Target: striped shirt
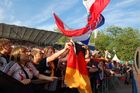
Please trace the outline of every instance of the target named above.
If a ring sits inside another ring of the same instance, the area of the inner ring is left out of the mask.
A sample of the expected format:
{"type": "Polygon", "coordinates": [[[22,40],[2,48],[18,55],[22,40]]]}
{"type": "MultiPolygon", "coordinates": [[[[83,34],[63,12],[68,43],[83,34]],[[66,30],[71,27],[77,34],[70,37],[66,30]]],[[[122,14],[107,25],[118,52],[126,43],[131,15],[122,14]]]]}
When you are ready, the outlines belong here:
{"type": "MultiPolygon", "coordinates": [[[[8,74],[9,75],[16,79],[20,81],[26,79],[27,79],[26,75],[18,63],[16,63],[9,69],[8,74]]],[[[27,72],[27,73],[29,77],[30,80],[31,78],[32,80],[33,76],[38,77],[39,73],[39,72],[30,61],[29,63],[25,64],[27,65],[22,68],[27,72]]]]}

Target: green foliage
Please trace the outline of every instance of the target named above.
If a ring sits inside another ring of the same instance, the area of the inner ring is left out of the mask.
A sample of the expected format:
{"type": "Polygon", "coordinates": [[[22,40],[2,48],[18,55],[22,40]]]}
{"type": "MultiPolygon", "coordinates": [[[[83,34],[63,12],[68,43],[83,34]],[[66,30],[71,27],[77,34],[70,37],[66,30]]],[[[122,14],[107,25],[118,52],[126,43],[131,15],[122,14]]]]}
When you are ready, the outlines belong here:
{"type": "MultiPolygon", "coordinates": [[[[114,53],[113,50],[115,50],[117,55],[120,60],[133,60],[134,54],[137,47],[140,47],[140,31],[137,29],[132,28],[130,27],[124,28],[116,26],[111,26],[106,29],[102,30],[101,29],[98,33],[98,35],[96,39],[94,39],[94,35],[91,35],[90,43],[93,44],[95,43],[95,47],[101,51],[106,50],[106,49],[110,51],[110,53],[114,53]]],[[[60,38],[58,43],[63,44],[70,38],[64,36],[64,37],[60,38]]],[[[58,33],[58,29],[54,29],[57,30],[58,33]]]]}
{"type": "Polygon", "coordinates": [[[69,41],[69,37],[64,36],[62,37],[58,40],[59,45],[60,44],[63,44],[63,46],[68,39],[69,41]]]}
{"type": "Polygon", "coordinates": [[[55,33],[56,32],[60,32],[61,31],[57,28],[54,28],[55,33]]]}
{"type": "Polygon", "coordinates": [[[111,39],[112,40],[110,36],[102,32],[100,32],[99,31],[98,36],[95,40],[95,45],[97,49],[102,50],[106,50],[107,49],[106,45],[107,46],[111,43],[111,39]]]}
{"type": "MultiPolygon", "coordinates": [[[[56,43],[64,45],[67,40],[69,40],[69,37],[63,36],[58,40],[58,42],[56,43]]],[[[60,32],[58,28],[54,28],[55,33],[56,32],[60,32]]]]}
{"type": "Polygon", "coordinates": [[[115,50],[117,54],[118,57],[122,60],[133,60],[134,55],[136,48],[140,46],[140,34],[138,29],[134,29],[130,27],[124,28],[114,26],[110,26],[112,27],[109,27],[103,31],[100,31],[98,35],[98,37],[96,41],[96,47],[101,50],[103,50],[107,49],[112,52],[114,51],[112,50],[115,50]]]}

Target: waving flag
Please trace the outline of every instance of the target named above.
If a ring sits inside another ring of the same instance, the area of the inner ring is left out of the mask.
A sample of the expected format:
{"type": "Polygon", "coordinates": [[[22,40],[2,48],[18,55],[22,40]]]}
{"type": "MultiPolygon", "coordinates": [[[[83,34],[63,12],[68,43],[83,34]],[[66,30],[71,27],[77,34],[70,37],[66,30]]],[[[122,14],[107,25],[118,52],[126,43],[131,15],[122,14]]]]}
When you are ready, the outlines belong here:
{"type": "Polygon", "coordinates": [[[90,34],[89,38],[87,40],[81,41],[83,44],[88,45],[88,44],[90,40],[91,34],[90,34]]]}
{"type": "Polygon", "coordinates": [[[92,33],[94,33],[94,39],[96,39],[97,38],[98,30],[96,30],[92,33]]]}
{"type": "Polygon", "coordinates": [[[70,46],[70,50],[68,55],[67,64],[66,72],[65,77],[65,83],[68,87],[73,88],[78,88],[79,92],[82,93],[92,93],[91,87],[90,85],[90,81],[88,76],[87,67],[86,69],[86,64],[84,56],[84,52],[83,54],[84,51],[82,47],[83,46],[79,46],[81,45],[75,43],[75,47],[74,46],[70,46]],[[76,53],[74,49],[76,46],[76,53]]]}
{"type": "Polygon", "coordinates": [[[84,34],[80,36],[72,37],[73,41],[79,41],[83,43],[84,44],[88,45],[88,43],[90,40],[90,38],[91,34],[87,33],[84,34]]]}
{"type": "MultiPolygon", "coordinates": [[[[80,41],[85,44],[88,45],[88,43],[89,43],[92,30],[89,30],[88,32],[80,36],[78,36],[72,37],[74,41],[80,41]]],[[[99,20],[96,22],[98,22],[96,28],[98,28],[104,24],[105,23],[105,19],[102,14],[101,16],[100,14],[99,20]]]]}
{"type": "Polygon", "coordinates": [[[56,22],[56,24],[59,29],[64,35],[69,37],[74,36],[78,36],[83,34],[87,32],[88,30],[88,26],[84,27],[80,29],[72,30],[65,27],[65,25],[61,19],[54,13],[54,17],[56,22]]]}
{"type": "Polygon", "coordinates": [[[84,0],[83,2],[87,3],[86,4],[85,8],[86,7],[89,7],[89,12],[91,16],[91,18],[89,22],[88,23],[88,24],[92,24],[98,17],[106,6],[107,6],[110,1],[111,0],[84,0]],[[90,3],[91,1],[95,3],[92,3],[92,6],[90,3]]]}
{"type": "MultiPolygon", "coordinates": [[[[101,13],[105,7],[106,7],[110,0],[93,0],[93,1],[91,0],[85,0],[85,4],[86,2],[87,1],[92,1],[92,4],[91,2],[88,11],[89,9],[89,17],[87,18],[88,20],[87,25],[84,27],[80,29],[70,30],[72,29],[66,29],[64,24],[62,20],[55,14],[54,15],[54,16],[56,23],[57,26],[64,35],[70,37],[76,36],[80,36],[80,35],[84,34],[90,30],[91,30],[93,31],[96,27],[101,13]]],[[[88,2],[87,5],[88,7],[88,2]]]]}
{"type": "Polygon", "coordinates": [[[95,1],[96,0],[83,0],[83,3],[87,10],[87,12],[90,12],[90,9],[93,4],[95,1]]]}

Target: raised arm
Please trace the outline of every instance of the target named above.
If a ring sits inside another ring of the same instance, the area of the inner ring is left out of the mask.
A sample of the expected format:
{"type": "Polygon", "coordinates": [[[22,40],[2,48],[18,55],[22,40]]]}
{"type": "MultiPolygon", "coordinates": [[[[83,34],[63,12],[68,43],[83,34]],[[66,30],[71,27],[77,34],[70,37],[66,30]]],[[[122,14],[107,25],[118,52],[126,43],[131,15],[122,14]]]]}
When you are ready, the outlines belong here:
{"type": "Polygon", "coordinates": [[[57,77],[52,77],[41,74],[39,74],[38,79],[43,80],[54,81],[52,80],[57,79],[57,77]]]}
{"type": "Polygon", "coordinates": [[[69,47],[71,44],[71,42],[67,42],[65,45],[64,49],[63,49],[52,55],[46,58],[47,62],[50,62],[54,60],[60,56],[62,54],[68,49],[69,49],[69,47]]]}

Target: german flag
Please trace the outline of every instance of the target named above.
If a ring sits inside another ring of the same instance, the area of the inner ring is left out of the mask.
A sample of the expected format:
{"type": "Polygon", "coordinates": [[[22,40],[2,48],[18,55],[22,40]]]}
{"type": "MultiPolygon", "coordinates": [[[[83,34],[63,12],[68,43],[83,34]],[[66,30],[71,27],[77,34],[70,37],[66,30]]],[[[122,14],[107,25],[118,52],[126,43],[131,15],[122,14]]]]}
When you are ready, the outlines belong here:
{"type": "Polygon", "coordinates": [[[74,46],[70,46],[70,49],[67,61],[67,65],[65,77],[65,84],[70,88],[78,88],[78,89],[80,93],[92,93],[91,87],[90,85],[90,81],[88,75],[87,69],[86,66],[86,62],[84,56],[83,48],[78,47],[76,47],[80,45],[75,44],[76,48],[76,53],[75,50],[74,46]]]}

